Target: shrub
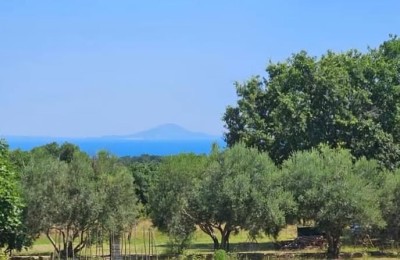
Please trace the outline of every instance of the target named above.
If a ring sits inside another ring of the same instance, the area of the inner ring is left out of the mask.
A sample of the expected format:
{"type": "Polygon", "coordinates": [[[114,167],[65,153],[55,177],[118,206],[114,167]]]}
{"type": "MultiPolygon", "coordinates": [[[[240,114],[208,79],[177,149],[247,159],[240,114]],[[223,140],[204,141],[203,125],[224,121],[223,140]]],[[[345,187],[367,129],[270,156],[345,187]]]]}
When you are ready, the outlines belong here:
{"type": "Polygon", "coordinates": [[[215,250],[214,256],[214,260],[227,260],[228,258],[226,253],[227,252],[221,249],[216,251],[215,250]]]}

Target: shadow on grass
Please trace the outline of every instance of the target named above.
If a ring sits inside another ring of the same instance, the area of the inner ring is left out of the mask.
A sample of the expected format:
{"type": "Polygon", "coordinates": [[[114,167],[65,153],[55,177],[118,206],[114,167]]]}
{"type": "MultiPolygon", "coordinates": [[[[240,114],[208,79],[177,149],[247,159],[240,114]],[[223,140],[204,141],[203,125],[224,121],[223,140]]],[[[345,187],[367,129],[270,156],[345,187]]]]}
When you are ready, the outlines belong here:
{"type": "MultiPolygon", "coordinates": [[[[275,244],[272,242],[250,243],[246,242],[248,243],[230,243],[230,250],[228,251],[235,252],[248,252],[261,251],[265,251],[276,250],[275,244]]],[[[192,250],[200,253],[213,252],[214,248],[212,243],[197,243],[189,246],[188,250],[192,250]]],[[[166,245],[160,245],[158,247],[163,248],[167,248],[170,246],[166,245]]]]}

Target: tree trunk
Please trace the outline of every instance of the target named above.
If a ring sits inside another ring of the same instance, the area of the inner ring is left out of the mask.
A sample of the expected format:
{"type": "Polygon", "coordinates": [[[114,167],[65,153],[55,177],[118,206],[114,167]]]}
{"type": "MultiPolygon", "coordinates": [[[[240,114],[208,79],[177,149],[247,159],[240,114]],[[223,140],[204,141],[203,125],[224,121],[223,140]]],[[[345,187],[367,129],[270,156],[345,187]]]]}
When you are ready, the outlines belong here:
{"type": "Polygon", "coordinates": [[[220,249],[220,245],[217,237],[215,236],[211,236],[212,240],[213,240],[214,250],[216,250],[220,249]]]}
{"type": "Polygon", "coordinates": [[[208,235],[210,236],[213,241],[214,250],[216,250],[220,249],[220,245],[217,236],[216,236],[212,227],[210,224],[204,223],[206,224],[199,224],[200,229],[208,235]]]}
{"type": "Polygon", "coordinates": [[[340,248],[340,235],[327,235],[328,245],[327,254],[327,258],[330,259],[337,259],[339,258],[340,248]]]}
{"type": "Polygon", "coordinates": [[[83,247],[75,248],[73,248],[73,244],[72,241],[68,241],[68,243],[66,242],[63,243],[63,248],[64,249],[60,250],[60,254],[62,258],[75,258],[79,253],[83,247]]]}
{"type": "Polygon", "coordinates": [[[231,231],[229,230],[224,231],[221,235],[221,244],[220,249],[222,249],[228,252],[230,250],[229,245],[229,239],[231,231]]]}
{"type": "Polygon", "coordinates": [[[60,253],[63,258],[67,258],[72,257],[75,255],[73,251],[74,250],[72,246],[72,242],[70,241],[67,242],[69,243],[65,242],[63,244],[63,248],[60,252],[60,253]]]}

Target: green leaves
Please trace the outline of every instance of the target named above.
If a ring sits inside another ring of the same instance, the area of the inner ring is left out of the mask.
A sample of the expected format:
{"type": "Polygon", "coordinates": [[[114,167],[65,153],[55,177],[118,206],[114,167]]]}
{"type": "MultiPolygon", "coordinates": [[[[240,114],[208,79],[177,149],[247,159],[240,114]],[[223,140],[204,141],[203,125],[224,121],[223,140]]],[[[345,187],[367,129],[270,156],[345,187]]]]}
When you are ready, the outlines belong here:
{"type": "Polygon", "coordinates": [[[2,140],[0,140],[0,248],[6,247],[6,250],[20,249],[24,246],[30,245],[30,241],[25,237],[23,229],[22,218],[23,202],[20,193],[17,176],[10,162],[7,144],[2,140]]]}
{"type": "Polygon", "coordinates": [[[379,183],[381,187],[380,204],[382,215],[387,224],[386,228],[382,230],[382,237],[387,240],[391,240],[400,241],[400,178],[400,170],[398,169],[393,172],[387,172],[382,176],[384,180],[379,183]]]}
{"type": "Polygon", "coordinates": [[[231,229],[240,228],[251,230],[251,233],[255,235],[262,231],[268,232],[272,229],[277,230],[285,224],[285,213],[282,208],[282,203],[281,198],[288,198],[280,188],[276,186],[276,179],[277,169],[273,163],[266,154],[259,153],[256,149],[252,149],[246,148],[242,145],[237,145],[223,152],[211,160],[210,165],[206,170],[205,177],[201,183],[198,192],[199,197],[206,197],[202,200],[212,211],[205,215],[211,216],[211,221],[229,226],[231,229]]]}
{"type": "Polygon", "coordinates": [[[98,181],[95,182],[95,186],[98,191],[97,195],[102,199],[99,203],[101,206],[98,222],[105,228],[110,231],[118,233],[128,228],[133,225],[139,216],[142,209],[135,193],[134,179],[128,169],[119,162],[118,158],[103,151],[99,153],[92,163],[94,171],[95,177],[98,181]]]}
{"type": "Polygon", "coordinates": [[[342,53],[328,52],[319,58],[311,57],[303,51],[280,63],[270,63],[267,68],[267,78],[263,80],[259,77],[254,77],[243,83],[235,83],[238,97],[237,106],[227,108],[223,118],[227,130],[225,137],[229,146],[242,141],[249,147],[256,147],[262,151],[267,151],[274,161],[280,164],[294,152],[300,150],[307,150],[321,143],[326,143],[331,147],[344,147],[350,149],[351,153],[357,157],[365,156],[370,159],[376,159],[389,168],[396,168],[400,157],[400,109],[400,101],[398,94],[400,63],[399,39],[393,37],[378,48],[363,54],[355,50],[342,53]]]}
{"type": "MultiPolygon", "coordinates": [[[[380,171],[376,162],[370,162],[364,159],[360,160],[353,164],[351,155],[348,150],[340,149],[332,149],[325,146],[319,146],[318,149],[313,149],[310,151],[301,151],[297,152],[288,160],[284,162],[282,168],[287,188],[292,191],[296,202],[298,203],[299,210],[297,215],[298,219],[311,220],[327,235],[328,241],[338,242],[344,228],[353,224],[368,226],[377,226],[382,227],[385,223],[382,218],[379,206],[379,193],[373,180],[378,180],[378,176],[380,171]]],[[[331,247],[339,244],[329,244],[330,250],[336,251],[331,247]]]]}
{"type": "Polygon", "coordinates": [[[195,229],[195,225],[194,216],[190,215],[192,211],[189,205],[189,201],[195,196],[195,191],[199,180],[202,176],[202,173],[206,164],[206,158],[203,156],[199,156],[192,154],[180,154],[182,155],[166,157],[158,168],[158,172],[152,186],[149,191],[149,201],[150,215],[154,225],[158,227],[161,231],[167,232],[171,240],[171,246],[179,253],[188,245],[192,234],[195,229]]]}
{"type": "MultiPolygon", "coordinates": [[[[82,249],[86,238],[82,234],[100,229],[112,232],[118,233],[134,224],[139,215],[141,208],[136,196],[132,176],[126,167],[121,164],[117,158],[105,152],[100,152],[93,160],[86,154],[78,150],[70,150],[71,146],[61,146],[66,148],[64,155],[65,160],[50,153],[43,151],[43,147],[32,151],[30,161],[24,168],[22,179],[24,194],[27,205],[25,223],[32,234],[47,233],[51,230],[57,230],[63,233],[63,245],[66,246],[68,241],[73,241],[78,238],[81,240],[74,247],[75,253],[82,249]]],[[[56,251],[60,252],[62,249],[53,244],[56,251]]]]}
{"type": "Polygon", "coordinates": [[[187,234],[183,238],[188,237],[196,225],[213,239],[215,248],[229,249],[229,235],[241,229],[248,230],[253,237],[264,232],[270,235],[277,235],[279,231],[286,223],[285,219],[288,212],[293,213],[295,206],[294,202],[290,194],[284,190],[279,179],[278,169],[267,155],[256,150],[247,148],[240,144],[221,152],[215,145],[210,156],[179,155],[167,158],[160,166],[157,180],[151,190],[150,197],[151,215],[155,225],[171,234],[176,234],[180,229],[185,231],[180,235],[187,234]],[[215,234],[220,232],[220,238],[215,234]]]}

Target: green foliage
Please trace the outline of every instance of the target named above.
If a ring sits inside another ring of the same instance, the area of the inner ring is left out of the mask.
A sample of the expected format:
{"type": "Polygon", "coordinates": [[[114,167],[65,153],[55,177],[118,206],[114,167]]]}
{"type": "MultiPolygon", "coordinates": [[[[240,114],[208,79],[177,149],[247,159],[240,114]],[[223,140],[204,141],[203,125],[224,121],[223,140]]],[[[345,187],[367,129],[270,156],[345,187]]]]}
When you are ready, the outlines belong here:
{"type": "Polygon", "coordinates": [[[118,162],[117,158],[103,152],[93,159],[76,149],[71,155],[66,156],[62,159],[48,152],[47,146],[31,151],[31,159],[24,169],[22,180],[24,195],[27,204],[25,224],[34,235],[44,232],[52,243],[57,252],[65,254],[68,248],[68,254],[77,253],[85,246],[87,238],[84,233],[94,232],[100,229],[117,233],[133,224],[137,218],[139,209],[137,200],[134,193],[133,178],[127,169],[118,162]],[[57,245],[51,236],[51,231],[61,232],[63,238],[62,249],[57,245]],[[78,241],[72,249],[72,242],[78,241]]]}
{"type": "Polygon", "coordinates": [[[65,162],[70,163],[72,160],[75,152],[79,151],[79,149],[76,145],[66,142],[61,145],[55,142],[53,142],[48,144],[34,148],[32,151],[35,154],[41,154],[53,157],[53,158],[58,159],[65,162]]]}
{"type": "Polygon", "coordinates": [[[215,249],[221,248],[229,250],[229,238],[232,233],[236,233],[241,229],[249,230],[251,235],[255,236],[262,232],[269,234],[276,235],[285,224],[286,213],[294,209],[294,203],[290,194],[284,191],[279,185],[277,169],[273,162],[265,154],[261,154],[257,150],[246,148],[241,144],[224,151],[219,151],[215,146],[212,154],[208,158],[191,155],[181,155],[168,158],[162,164],[150,197],[151,213],[154,224],[158,227],[172,234],[178,228],[180,234],[190,235],[196,225],[212,239],[215,249]],[[221,235],[219,240],[217,232],[221,235]]]}
{"type": "Polygon", "coordinates": [[[365,55],[355,50],[342,53],[328,52],[319,58],[312,57],[303,51],[280,63],[270,63],[267,68],[267,78],[254,77],[242,84],[235,83],[238,97],[237,106],[227,108],[223,120],[228,131],[225,136],[229,147],[241,141],[250,147],[256,147],[262,151],[267,151],[276,163],[281,163],[294,152],[300,150],[307,150],[321,143],[326,143],[331,147],[344,147],[350,150],[352,154],[358,158],[363,156],[379,160],[383,164],[392,169],[398,166],[400,158],[400,80],[398,76],[400,69],[400,40],[393,36],[378,48],[369,50],[365,55]]]}
{"type": "Polygon", "coordinates": [[[340,237],[344,229],[352,224],[364,226],[383,226],[384,224],[379,207],[379,199],[376,185],[367,180],[375,177],[378,171],[378,167],[373,163],[367,163],[364,161],[353,164],[351,155],[348,150],[340,149],[331,149],[326,146],[320,146],[319,148],[304,152],[297,152],[288,160],[283,165],[283,171],[286,187],[292,191],[296,201],[299,205],[298,218],[309,220],[313,220],[320,230],[325,231],[328,242],[328,257],[338,257],[339,251],[340,237]]]}
{"type": "Polygon", "coordinates": [[[134,179],[135,185],[135,192],[141,203],[141,204],[145,206],[146,214],[148,213],[147,205],[149,200],[149,189],[152,184],[158,169],[159,165],[161,161],[161,157],[157,156],[143,155],[139,157],[124,157],[119,159],[130,171],[134,179]]]}
{"type": "Polygon", "coordinates": [[[216,250],[214,254],[214,260],[227,260],[228,258],[228,257],[225,250],[219,249],[220,250],[216,250]]]}
{"type": "Polygon", "coordinates": [[[167,231],[168,236],[169,240],[167,244],[169,252],[175,254],[182,254],[190,245],[192,241],[193,237],[193,233],[195,230],[191,221],[182,214],[173,215],[168,224],[167,231]]]}
{"type": "Polygon", "coordinates": [[[17,172],[22,172],[27,163],[29,162],[30,158],[30,154],[29,152],[20,150],[21,149],[17,149],[15,150],[9,151],[9,155],[10,161],[17,172]]]}
{"type": "Polygon", "coordinates": [[[340,237],[344,229],[353,224],[367,228],[379,228],[383,238],[399,240],[398,209],[400,183],[399,172],[382,172],[379,162],[362,157],[358,159],[348,150],[321,145],[308,151],[296,152],[278,168],[267,154],[240,143],[224,151],[214,145],[211,155],[184,154],[163,158],[161,162],[144,159],[139,161],[117,158],[104,151],[92,158],[76,149],[72,155],[61,158],[56,146],[52,145],[36,148],[30,152],[13,151],[9,157],[7,149],[1,149],[0,165],[8,165],[0,176],[14,176],[6,180],[18,188],[18,177],[11,166],[10,159],[17,169],[22,169],[21,181],[26,207],[20,208],[16,232],[6,236],[9,248],[19,248],[29,242],[29,238],[42,232],[47,233],[56,250],[62,253],[81,250],[85,244],[85,232],[107,231],[117,233],[132,226],[143,209],[138,205],[138,191],[133,176],[143,176],[143,185],[141,190],[146,196],[154,225],[169,235],[169,251],[181,254],[190,244],[197,226],[213,240],[215,249],[229,250],[230,235],[245,229],[251,237],[255,237],[264,233],[275,237],[288,219],[309,220],[326,233],[329,246],[328,255],[333,257],[339,253],[340,237]],[[52,239],[50,231],[58,230],[66,236],[61,248],[52,239]]]}
{"type": "Polygon", "coordinates": [[[139,216],[142,209],[135,193],[134,179],[128,169],[119,162],[118,158],[104,151],[97,154],[92,163],[95,175],[97,179],[96,187],[100,194],[102,194],[101,198],[102,200],[100,204],[102,207],[99,220],[103,227],[112,232],[120,232],[131,227],[139,216]]]}
{"type": "Polygon", "coordinates": [[[0,248],[6,247],[6,252],[15,249],[20,250],[25,246],[29,246],[31,241],[26,234],[24,228],[22,221],[23,213],[23,207],[24,205],[20,193],[18,182],[18,177],[10,162],[7,144],[2,140],[0,140],[0,248]]]}
{"type": "Polygon", "coordinates": [[[384,175],[384,179],[381,186],[381,192],[380,196],[381,200],[381,209],[383,217],[387,224],[381,235],[384,239],[389,240],[400,241],[400,178],[400,170],[398,169],[393,172],[389,172],[384,175]]]}
{"type": "Polygon", "coordinates": [[[222,234],[222,248],[228,249],[224,243],[229,243],[229,234],[241,228],[249,231],[251,236],[257,236],[261,230],[268,234],[276,236],[281,228],[285,225],[285,214],[294,207],[291,195],[284,191],[278,184],[278,171],[276,167],[266,154],[260,153],[255,149],[246,148],[242,145],[237,145],[223,152],[218,151],[214,151],[210,158],[208,167],[197,191],[194,203],[201,206],[201,210],[193,214],[198,219],[200,223],[216,223],[215,228],[222,234]]]}
{"type": "Polygon", "coordinates": [[[206,158],[203,156],[199,156],[191,154],[183,154],[176,156],[171,156],[164,159],[158,170],[153,186],[150,187],[149,197],[150,213],[154,225],[169,235],[171,244],[178,252],[183,250],[188,244],[195,228],[193,221],[187,217],[185,212],[188,207],[188,198],[193,196],[195,183],[199,180],[206,163],[206,158]]]}

